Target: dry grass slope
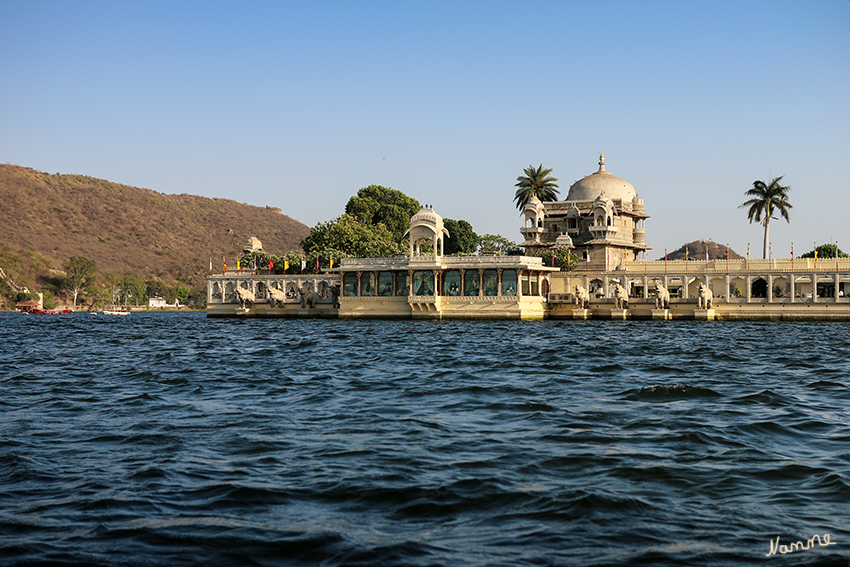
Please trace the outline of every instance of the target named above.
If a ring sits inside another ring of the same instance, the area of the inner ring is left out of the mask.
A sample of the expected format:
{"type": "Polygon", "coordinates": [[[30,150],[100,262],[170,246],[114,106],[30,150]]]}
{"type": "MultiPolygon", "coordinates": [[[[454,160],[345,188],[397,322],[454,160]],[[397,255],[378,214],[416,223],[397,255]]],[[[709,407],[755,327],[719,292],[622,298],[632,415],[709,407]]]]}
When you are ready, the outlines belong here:
{"type": "Polygon", "coordinates": [[[220,269],[223,256],[232,264],[248,238],[254,235],[262,241],[266,251],[277,254],[300,249],[299,243],[310,233],[308,227],[274,209],[243,204],[234,201],[189,195],[169,195],[82,175],[48,174],[24,167],[0,164],[0,263],[16,258],[11,269],[27,285],[35,272],[42,274],[61,269],[61,263],[73,256],[83,256],[95,260],[100,273],[138,274],[146,279],[157,278],[172,286],[179,276],[197,286],[208,273],[210,257],[216,269],[220,269]]]}

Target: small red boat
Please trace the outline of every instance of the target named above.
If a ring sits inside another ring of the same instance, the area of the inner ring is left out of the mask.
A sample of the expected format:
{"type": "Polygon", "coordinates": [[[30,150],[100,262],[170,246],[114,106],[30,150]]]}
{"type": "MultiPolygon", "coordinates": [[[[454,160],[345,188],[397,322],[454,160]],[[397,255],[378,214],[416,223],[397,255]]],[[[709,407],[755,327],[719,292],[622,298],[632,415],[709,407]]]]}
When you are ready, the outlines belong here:
{"type": "Polygon", "coordinates": [[[34,309],[29,311],[25,311],[22,313],[29,314],[37,314],[58,315],[71,314],[75,312],[71,309],[54,310],[40,309],[34,309]]]}

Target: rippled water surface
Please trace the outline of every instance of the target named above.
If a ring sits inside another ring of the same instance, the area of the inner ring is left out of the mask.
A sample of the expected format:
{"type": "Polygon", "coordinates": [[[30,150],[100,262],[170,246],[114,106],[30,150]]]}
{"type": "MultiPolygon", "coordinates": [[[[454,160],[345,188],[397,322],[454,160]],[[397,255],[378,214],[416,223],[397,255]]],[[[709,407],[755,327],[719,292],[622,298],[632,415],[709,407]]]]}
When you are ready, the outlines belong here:
{"type": "Polygon", "coordinates": [[[292,565],[353,566],[618,565],[847,565],[850,558],[850,326],[842,323],[304,321],[207,319],[203,314],[134,314],[129,317],[0,315],[0,563],[75,565],[292,565]],[[782,554],[779,548],[830,533],[829,544],[782,554]]]}

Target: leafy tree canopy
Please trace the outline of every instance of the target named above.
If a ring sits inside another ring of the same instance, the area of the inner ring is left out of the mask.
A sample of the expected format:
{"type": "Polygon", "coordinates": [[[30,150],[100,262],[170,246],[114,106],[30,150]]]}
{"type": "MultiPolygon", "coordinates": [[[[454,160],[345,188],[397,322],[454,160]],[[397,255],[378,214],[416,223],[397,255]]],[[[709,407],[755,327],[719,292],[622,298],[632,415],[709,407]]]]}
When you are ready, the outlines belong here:
{"type": "Polygon", "coordinates": [[[536,255],[540,256],[545,266],[559,267],[563,271],[568,271],[575,270],[578,265],[578,256],[572,253],[569,248],[565,247],[553,248],[540,251],[536,255]]]}
{"type": "Polygon", "coordinates": [[[837,253],[840,258],[848,257],[848,255],[839,249],[837,245],[833,244],[823,244],[813,250],[802,255],[801,258],[815,258],[815,251],[817,251],[817,259],[828,258],[835,258],[837,253]]]}
{"type": "Polygon", "coordinates": [[[449,231],[449,237],[444,240],[445,252],[446,255],[455,254],[474,254],[477,248],[479,239],[470,223],[464,220],[454,221],[456,220],[445,218],[444,220],[444,227],[449,231]]]}
{"type": "Polygon", "coordinates": [[[365,247],[368,243],[377,240],[396,240],[391,232],[383,223],[376,225],[370,225],[359,221],[353,215],[344,214],[339,217],[317,225],[311,229],[310,235],[302,241],[301,245],[306,255],[319,254],[327,250],[335,250],[348,257],[359,257],[364,255],[365,247]]]}
{"type": "Polygon", "coordinates": [[[418,201],[397,190],[377,185],[371,185],[359,190],[356,196],[351,197],[345,208],[345,213],[363,224],[374,226],[384,225],[395,241],[400,242],[409,225],[410,218],[418,212],[420,205],[418,201]]]}
{"type": "Polygon", "coordinates": [[[523,251],[515,243],[500,235],[485,234],[479,237],[477,250],[480,255],[490,254],[503,255],[522,255],[523,251]]]}
{"type": "Polygon", "coordinates": [[[93,283],[97,270],[95,261],[81,256],[73,256],[63,263],[63,268],[66,272],[63,283],[63,287],[71,292],[73,296],[74,307],[76,307],[77,299],[80,292],[93,283]]]}

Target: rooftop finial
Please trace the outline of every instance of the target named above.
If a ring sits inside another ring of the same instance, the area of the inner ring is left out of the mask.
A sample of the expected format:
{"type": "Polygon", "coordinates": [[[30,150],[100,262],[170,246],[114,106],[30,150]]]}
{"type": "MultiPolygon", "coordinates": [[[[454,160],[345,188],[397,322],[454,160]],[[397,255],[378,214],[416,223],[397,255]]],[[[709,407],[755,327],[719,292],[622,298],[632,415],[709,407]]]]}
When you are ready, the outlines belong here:
{"type": "Polygon", "coordinates": [[[606,171],[605,166],[604,153],[600,152],[599,171],[606,171]]]}

